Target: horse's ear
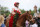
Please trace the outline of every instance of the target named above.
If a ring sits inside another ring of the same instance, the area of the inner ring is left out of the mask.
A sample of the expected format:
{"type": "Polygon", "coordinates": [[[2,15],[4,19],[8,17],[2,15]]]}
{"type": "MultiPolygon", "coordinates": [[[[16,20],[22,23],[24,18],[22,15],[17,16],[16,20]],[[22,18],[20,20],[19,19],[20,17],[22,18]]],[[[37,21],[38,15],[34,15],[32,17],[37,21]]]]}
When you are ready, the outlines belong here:
{"type": "Polygon", "coordinates": [[[29,13],[29,11],[26,11],[26,13],[29,13]]]}

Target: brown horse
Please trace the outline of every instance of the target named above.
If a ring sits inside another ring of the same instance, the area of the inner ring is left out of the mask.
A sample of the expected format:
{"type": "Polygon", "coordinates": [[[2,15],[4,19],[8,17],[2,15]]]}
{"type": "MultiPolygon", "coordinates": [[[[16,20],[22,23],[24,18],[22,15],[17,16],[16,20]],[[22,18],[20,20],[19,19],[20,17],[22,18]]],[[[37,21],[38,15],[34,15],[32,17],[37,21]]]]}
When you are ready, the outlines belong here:
{"type": "MultiPolygon", "coordinates": [[[[24,27],[24,24],[27,19],[30,20],[32,19],[31,15],[27,12],[26,12],[21,15],[19,17],[16,22],[16,27],[24,27]]],[[[8,21],[6,23],[6,27],[8,27],[8,25],[9,19],[5,20],[8,21]]],[[[9,17],[8,16],[8,18],[9,18],[9,17]]]]}
{"type": "Polygon", "coordinates": [[[16,27],[24,27],[24,24],[27,19],[30,20],[32,19],[31,15],[27,12],[19,16],[18,20],[16,22],[16,27]]]}

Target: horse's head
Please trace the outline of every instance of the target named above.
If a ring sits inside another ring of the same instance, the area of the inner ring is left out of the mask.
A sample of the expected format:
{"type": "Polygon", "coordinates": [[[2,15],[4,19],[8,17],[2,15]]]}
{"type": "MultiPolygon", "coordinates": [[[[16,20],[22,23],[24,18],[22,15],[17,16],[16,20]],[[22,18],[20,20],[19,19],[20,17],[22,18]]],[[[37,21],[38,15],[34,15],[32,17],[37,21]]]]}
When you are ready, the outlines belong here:
{"type": "Polygon", "coordinates": [[[30,12],[26,12],[25,19],[27,20],[31,20],[32,18],[32,16],[28,13],[30,12]]]}

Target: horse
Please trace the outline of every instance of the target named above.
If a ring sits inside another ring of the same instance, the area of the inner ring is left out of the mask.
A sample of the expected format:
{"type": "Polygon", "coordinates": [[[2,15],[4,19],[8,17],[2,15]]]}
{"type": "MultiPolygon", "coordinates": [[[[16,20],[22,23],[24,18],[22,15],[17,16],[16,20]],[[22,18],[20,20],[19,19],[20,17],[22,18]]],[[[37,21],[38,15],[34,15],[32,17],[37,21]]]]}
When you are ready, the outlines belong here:
{"type": "Polygon", "coordinates": [[[16,22],[16,27],[24,27],[25,21],[28,20],[30,21],[32,18],[32,16],[27,12],[26,12],[21,15],[19,17],[16,22]]]}
{"type": "MultiPolygon", "coordinates": [[[[32,18],[28,12],[24,12],[26,13],[21,14],[18,18],[16,22],[16,27],[24,27],[25,21],[28,19],[29,20],[33,19],[32,18]]],[[[5,20],[8,21],[6,23],[6,27],[8,26],[9,19],[5,20]]]]}

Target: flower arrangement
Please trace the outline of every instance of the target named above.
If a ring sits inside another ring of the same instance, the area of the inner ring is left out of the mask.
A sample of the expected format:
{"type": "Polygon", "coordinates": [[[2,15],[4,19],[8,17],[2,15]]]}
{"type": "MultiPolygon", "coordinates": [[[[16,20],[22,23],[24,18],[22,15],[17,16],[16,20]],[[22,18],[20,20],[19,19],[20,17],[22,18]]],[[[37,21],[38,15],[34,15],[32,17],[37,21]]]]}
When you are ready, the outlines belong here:
{"type": "Polygon", "coordinates": [[[15,24],[17,20],[20,15],[20,12],[15,10],[13,11],[16,13],[14,17],[13,23],[13,27],[17,26],[15,25],[17,24],[15,24]]]}

